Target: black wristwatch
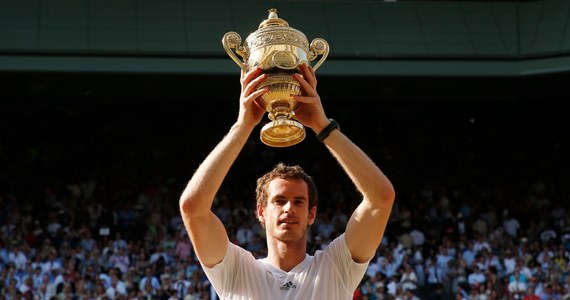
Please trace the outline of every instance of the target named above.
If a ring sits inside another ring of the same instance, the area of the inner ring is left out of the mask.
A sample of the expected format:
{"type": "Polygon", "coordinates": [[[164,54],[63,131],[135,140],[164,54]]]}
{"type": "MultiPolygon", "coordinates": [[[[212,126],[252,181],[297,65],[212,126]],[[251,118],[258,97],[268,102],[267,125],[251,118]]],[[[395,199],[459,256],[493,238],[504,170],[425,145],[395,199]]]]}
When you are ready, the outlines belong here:
{"type": "Polygon", "coordinates": [[[320,133],[316,135],[317,140],[322,143],[323,143],[325,139],[329,136],[332,131],[336,129],[340,130],[340,126],[337,121],[331,118],[330,121],[330,122],[320,133]]]}

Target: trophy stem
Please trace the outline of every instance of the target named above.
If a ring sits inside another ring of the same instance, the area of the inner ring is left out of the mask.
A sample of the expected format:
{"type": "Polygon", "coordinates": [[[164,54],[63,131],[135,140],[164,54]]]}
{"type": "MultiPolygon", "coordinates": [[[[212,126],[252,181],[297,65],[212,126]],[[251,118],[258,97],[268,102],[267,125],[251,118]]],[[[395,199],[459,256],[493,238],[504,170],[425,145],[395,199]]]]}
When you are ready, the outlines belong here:
{"type": "Polygon", "coordinates": [[[273,121],[275,120],[282,119],[291,119],[294,115],[294,111],[291,110],[290,106],[286,103],[279,103],[281,104],[274,105],[268,115],[269,119],[273,121]]]}
{"type": "Polygon", "coordinates": [[[277,147],[288,147],[299,143],[304,140],[306,135],[304,127],[302,124],[294,120],[290,119],[285,115],[277,115],[273,121],[267,124],[261,129],[260,136],[261,141],[268,146],[277,147]]]}

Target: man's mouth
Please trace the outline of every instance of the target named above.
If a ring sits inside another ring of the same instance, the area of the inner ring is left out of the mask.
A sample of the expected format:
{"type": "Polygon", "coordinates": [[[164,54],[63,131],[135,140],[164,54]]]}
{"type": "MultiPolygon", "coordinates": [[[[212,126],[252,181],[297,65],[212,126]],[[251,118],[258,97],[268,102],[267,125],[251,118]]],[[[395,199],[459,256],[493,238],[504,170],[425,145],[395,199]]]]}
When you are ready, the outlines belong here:
{"type": "Polygon", "coordinates": [[[291,219],[284,219],[279,221],[279,224],[286,224],[288,225],[297,224],[299,223],[295,220],[291,219]]]}

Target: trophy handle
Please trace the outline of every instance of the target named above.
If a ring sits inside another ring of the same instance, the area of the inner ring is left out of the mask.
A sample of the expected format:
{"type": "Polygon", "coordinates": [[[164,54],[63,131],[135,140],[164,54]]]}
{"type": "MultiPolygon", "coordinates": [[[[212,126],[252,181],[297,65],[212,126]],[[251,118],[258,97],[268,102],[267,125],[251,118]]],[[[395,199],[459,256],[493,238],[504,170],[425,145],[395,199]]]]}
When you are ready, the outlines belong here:
{"type": "Polygon", "coordinates": [[[315,59],[320,55],[322,55],[322,56],[318,62],[313,66],[314,71],[316,71],[322,64],[326,59],[329,53],[329,44],[324,39],[320,38],[317,38],[313,39],[310,45],[310,49],[308,55],[308,59],[309,61],[313,61],[315,59]]]}
{"type": "Polygon", "coordinates": [[[245,66],[243,62],[246,61],[248,52],[246,48],[241,45],[242,41],[241,37],[237,32],[230,31],[225,34],[222,39],[222,43],[224,48],[226,52],[230,57],[242,70],[247,71],[245,66]],[[243,61],[235,54],[237,53],[243,58],[243,61]],[[230,49],[237,49],[235,53],[230,49]]]}

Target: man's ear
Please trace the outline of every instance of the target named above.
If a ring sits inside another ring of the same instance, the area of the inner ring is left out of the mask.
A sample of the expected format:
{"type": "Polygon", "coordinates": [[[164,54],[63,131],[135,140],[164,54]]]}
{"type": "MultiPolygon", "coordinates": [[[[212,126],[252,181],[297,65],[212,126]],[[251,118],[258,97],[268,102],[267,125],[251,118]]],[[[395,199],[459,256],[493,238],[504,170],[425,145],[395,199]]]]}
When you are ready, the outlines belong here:
{"type": "Polygon", "coordinates": [[[257,218],[262,225],[265,225],[265,218],[264,214],[265,210],[263,206],[259,204],[257,206],[257,218]]]}
{"type": "Polygon", "coordinates": [[[316,218],[317,208],[316,206],[313,207],[309,209],[308,221],[308,225],[312,225],[315,221],[316,218]]]}

